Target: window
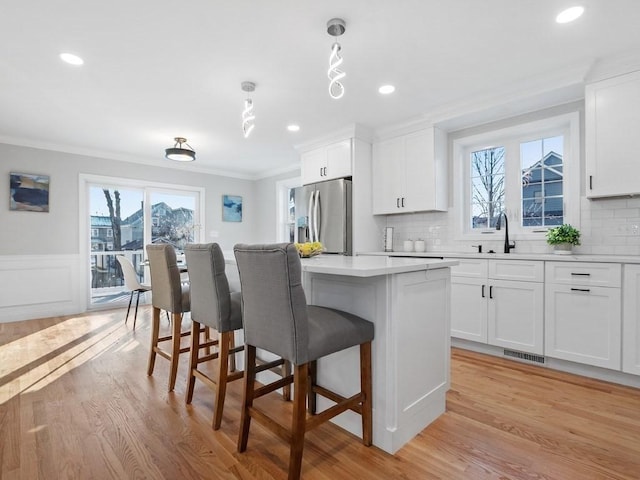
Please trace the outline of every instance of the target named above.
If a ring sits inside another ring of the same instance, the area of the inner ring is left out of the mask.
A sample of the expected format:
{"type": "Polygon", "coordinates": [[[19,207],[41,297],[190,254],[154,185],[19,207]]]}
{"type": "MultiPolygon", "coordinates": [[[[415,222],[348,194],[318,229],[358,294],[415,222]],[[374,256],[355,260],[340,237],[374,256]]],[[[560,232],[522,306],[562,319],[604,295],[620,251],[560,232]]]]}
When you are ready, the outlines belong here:
{"type": "Polygon", "coordinates": [[[276,203],[277,207],[276,236],[278,242],[288,242],[305,241],[306,237],[306,217],[301,217],[301,209],[303,188],[300,187],[301,183],[300,177],[278,181],[276,184],[276,203]]]}
{"type": "Polygon", "coordinates": [[[470,208],[471,214],[471,229],[494,227],[498,214],[504,210],[505,178],[505,166],[504,162],[505,152],[505,147],[494,147],[470,152],[470,172],[471,204],[470,208]]]}
{"type": "Polygon", "coordinates": [[[185,244],[199,242],[204,228],[204,189],[199,187],[152,183],[138,180],[80,174],[81,224],[81,254],[85,254],[90,259],[85,277],[86,281],[88,305],[92,308],[102,308],[127,299],[123,294],[124,285],[116,254],[125,254],[139,271],[146,271],[140,267],[145,255],[145,245],[152,243],[171,244],[178,251],[182,250],[185,244]],[[151,227],[153,216],[155,227],[151,227]]]}
{"type": "Polygon", "coordinates": [[[564,136],[560,135],[552,138],[545,138],[527,142],[520,144],[520,154],[522,173],[522,226],[528,227],[554,226],[563,224],[564,213],[563,190],[563,152],[564,136]]]}
{"type": "Polygon", "coordinates": [[[461,207],[458,211],[461,235],[471,237],[478,234],[493,233],[499,216],[504,212],[509,218],[510,231],[521,237],[542,238],[548,228],[565,223],[579,224],[579,115],[574,113],[454,140],[454,173],[459,182],[456,186],[456,196],[461,207]]]}

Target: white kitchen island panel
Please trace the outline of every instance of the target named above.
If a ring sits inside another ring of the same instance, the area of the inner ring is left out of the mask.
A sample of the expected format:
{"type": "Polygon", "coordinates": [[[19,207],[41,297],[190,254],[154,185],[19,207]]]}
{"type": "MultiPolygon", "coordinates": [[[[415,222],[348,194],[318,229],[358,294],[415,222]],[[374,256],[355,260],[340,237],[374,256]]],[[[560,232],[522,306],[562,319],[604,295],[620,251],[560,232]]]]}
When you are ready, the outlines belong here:
{"type": "MultiPolygon", "coordinates": [[[[373,342],[373,444],[390,453],[394,453],[445,411],[445,397],[450,385],[450,272],[448,267],[456,262],[428,259],[370,259],[375,264],[353,261],[356,257],[332,257],[324,256],[303,261],[303,280],[308,303],[336,308],[353,313],[373,322],[375,326],[375,338],[373,342]]],[[[318,364],[318,382],[347,396],[357,393],[359,386],[359,348],[355,347],[321,359],[318,364]]],[[[335,423],[361,437],[361,417],[349,411],[333,419],[335,423]]],[[[332,402],[318,397],[319,411],[330,406],[332,402]]]]}

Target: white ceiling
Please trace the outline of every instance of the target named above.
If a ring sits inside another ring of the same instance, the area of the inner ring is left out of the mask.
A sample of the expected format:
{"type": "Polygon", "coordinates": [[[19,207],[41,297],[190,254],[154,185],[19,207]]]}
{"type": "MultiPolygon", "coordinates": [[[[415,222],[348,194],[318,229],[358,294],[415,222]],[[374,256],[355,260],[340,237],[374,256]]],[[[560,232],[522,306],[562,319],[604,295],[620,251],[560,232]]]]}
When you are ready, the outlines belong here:
{"type": "Polygon", "coordinates": [[[556,93],[557,101],[570,100],[577,83],[601,60],[640,51],[640,0],[622,0],[170,0],[33,0],[1,2],[0,14],[0,141],[165,166],[169,165],[162,151],[182,135],[197,152],[197,162],[172,167],[220,172],[252,178],[289,169],[299,161],[294,147],[354,123],[375,130],[412,119],[437,117],[436,112],[469,112],[487,100],[508,106],[512,98],[556,93]],[[346,94],[340,101],[328,96],[327,61],[333,39],[326,31],[326,22],[335,16],[346,20],[346,32],[341,38],[346,94]],[[253,97],[257,119],[251,138],[243,139],[240,116],[245,96],[239,85],[247,79],[257,84],[253,97]],[[572,24],[559,25],[553,20],[559,11],[578,2],[585,6],[585,15],[572,24]],[[59,61],[60,52],[71,52],[85,58],[83,67],[72,67],[59,61]],[[384,97],[377,93],[378,85],[394,83],[397,93],[384,97]],[[289,122],[301,125],[298,134],[285,130],[289,122]]]}

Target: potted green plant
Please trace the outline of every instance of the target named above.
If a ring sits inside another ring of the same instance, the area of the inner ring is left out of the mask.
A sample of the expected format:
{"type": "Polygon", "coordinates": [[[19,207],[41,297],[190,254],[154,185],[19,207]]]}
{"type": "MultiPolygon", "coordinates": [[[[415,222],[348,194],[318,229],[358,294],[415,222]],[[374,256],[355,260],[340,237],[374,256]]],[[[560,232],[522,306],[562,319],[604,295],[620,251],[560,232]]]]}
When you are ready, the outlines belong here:
{"type": "Polygon", "coordinates": [[[554,246],[554,253],[559,254],[570,254],[574,245],[580,245],[580,231],[569,224],[563,224],[563,225],[549,229],[546,234],[547,244],[554,246]]]}

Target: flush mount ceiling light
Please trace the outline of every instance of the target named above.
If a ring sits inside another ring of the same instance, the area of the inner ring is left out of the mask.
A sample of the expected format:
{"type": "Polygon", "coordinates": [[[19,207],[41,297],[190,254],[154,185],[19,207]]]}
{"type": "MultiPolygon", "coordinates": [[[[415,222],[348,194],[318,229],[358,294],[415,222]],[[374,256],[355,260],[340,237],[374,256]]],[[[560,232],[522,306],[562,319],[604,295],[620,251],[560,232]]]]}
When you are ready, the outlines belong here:
{"type": "Polygon", "coordinates": [[[584,12],[584,7],[580,6],[575,6],[564,10],[558,14],[556,18],[556,22],[562,24],[571,22],[575,20],[581,16],[584,12]]]}
{"type": "MultiPolygon", "coordinates": [[[[247,97],[244,102],[244,108],[242,112],[242,129],[244,136],[244,138],[248,138],[253,129],[255,125],[254,121],[255,119],[255,115],[253,111],[253,103],[251,98],[247,94],[247,97]]],[[[250,93],[255,91],[255,82],[246,81],[241,83],[241,87],[244,92],[250,93]]]]}
{"type": "MultiPolygon", "coordinates": [[[[328,77],[330,81],[329,86],[329,94],[334,99],[340,99],[344,94],[344,87],[340,81],[347,74],[338,68],[343,63],[343,59],[340,54],[341,48],[340,44],[336,40],[332,46],[329,62],[328,77]]],[[[346,25],[345,21],[339,18],[335,18],[328,21],[327,26],[327,32],[336,38],[344,33],[346,29],[346,25]]]]}
{"type": "Polygon", "coordinates": [[[76,55],[69,53],[62,53],[59,55],[60,59],[69,64],[78,66],[83,64],[84,63],[83,59],[76,55]]]}
{"type": "Polygon", "coordinates": [[[379,93],[385,95],[393,93],[395,91],[395,87],[392,85],[384,85],[378,88],[379,93]]]}
{"type": "Polygon", "coordinates": [[[296,124],[291,124],[287,126],[287,130],[291,132],[297,132],[300,130],[300,126],[296,124]]]}
{"type": "Polygon", "coordinates": [[[195,160],[196,156],[195,152],[192,147],[188,144],[186,138],[180,137],[174,137],[175,143],[174,147],[165,149],[165,157],[168,159],[181,162],[190,162],[195,160]]]}

